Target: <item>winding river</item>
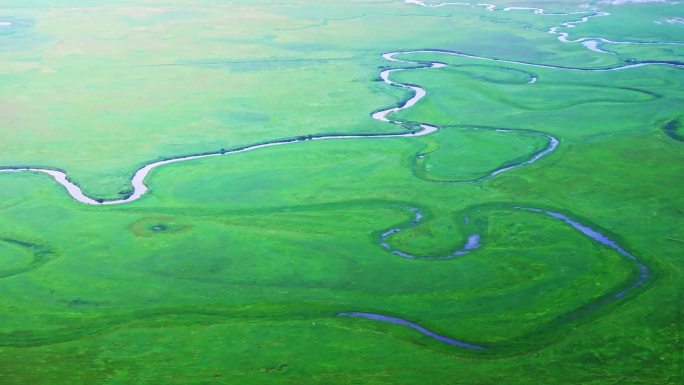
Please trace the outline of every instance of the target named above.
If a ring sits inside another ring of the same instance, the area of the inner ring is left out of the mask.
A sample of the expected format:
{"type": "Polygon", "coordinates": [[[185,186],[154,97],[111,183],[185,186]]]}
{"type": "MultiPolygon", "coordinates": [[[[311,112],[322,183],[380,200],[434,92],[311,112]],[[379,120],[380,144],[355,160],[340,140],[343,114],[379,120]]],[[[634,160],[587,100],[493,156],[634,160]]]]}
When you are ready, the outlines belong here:
{"type": "Polygon", "coordinates": [[[614,53],[601,48],[601,44],[632,45],[671,45],[684,46],[684,42],[676,41],[617,41],[599,37],[588,37],[573,39],[569,38],[570,32],[561,32],[560,28],[574,28],[579,24],[586,23],[593,18],[610,16],[610,12],[600,11],[586,11],[562,13],[547,13],[544,8],[528,7],[513,7],[497,8],[496,5],[487,3],[471,3],[459,2],[429,3],[423,0],[404,0],[405,3],[431,8],[438,8],[448,6],[482,7],[487,11],[493,12],[496,11],[508,12],[513,11],[531,11],[535,14],[550,16],[560,16],[583,15],[580,19],[561,23],[559,26],[548,28],[547,33],[554,35],[560,41],[564,43],[579,43],[589,50],[598,53],[615,55],[614,53]]]}
{"type": "Polygon", "coordinates": [[[380,246],[393,254],[407,259],[426,260],[448,260],[467,254],[471,251],[479,248],[480,235],[475,233],[468,236],[465,244],[462,249],[458,249],[444,256],[416,256],[412,254],[395,249],[389,244],[389,238],[394,235],[411,227],[414,227],[421,223],[424,217],[423,212],[418,208],[413,207],[409,209],[414,213],[415,216],[412,222],[408,225],[404,227],[395,227],[384,232],[380,236],[380,246]]]}
{"type": "Polygon", "coordinates": [[[485,348],[483,346],[456,340],[450,338],[433,332],[417,324],[398,317],[394,317],[371,313],[359,312],[345,312],[341,313],[338,313],[338,316],[355,317],[363,318],[404,326],[413,329],[431,338],[447,344],[469,349],[475,349],[477,350],[485,348]]]}
{"type": "Polygon", "coordinates": [[[91,205],[113,205],[127,203],[137,200],[147,192],[148,187],[144,182],[151,171],[156,168],[164,165],[204,158],[242,153],[264,148],[311,140],[352,139],[368,138],[415,137],[427,135],[438,130],[436,127],[422,123],[419,130],[407,133],[387,134],[331,135],[314,135],[298,138],[276,140],[265,143],[246,146],[231,150],[184,156],[150,163],[137,170],[131,181],[133,193],[124,199],[108,200],[96,199],[86,195],[79,186],[70,180],[65,171],[53,169],[26,167],[8,167],[0,169],[0,172],[28,172],[43,173],[48,175],[65,188],[71,197],[79,202],[91,205]]]}
{"type": "MultiPolygon", "coordinates": [[[[576,312],[591,312],[614,301],[618,300],[643,285],[648,279],[650,275],[650,270],[644,263],[613,240],[591,227],[583,224],[561,213],[537,208],[515,206],[511,209],[528,211],[549,216],[561,221],[596,242],[612,249],[623,256],[637,268],[638,276],[626,287],[604,299],[600,299],[588,306],[577,310],[576,312]]],[[[338,316],[345,316],[363,318],[376,321],[384,322],[411,328],[437,341],[463,348],[477,350],[484,349],[484,346],[450,338],[433,332],[414,322],[398,317],[361,311],[338,312],[338,316]]],[[[394,250],[382,243],[386,243],[386,238],[403,230],[399,227],[387,231],[381,235],[381,245],[393,254],[404,258],[430,260],[451,259],[457,256],[466,254],[480,246],[480,237],[477,233],[470,236],[464,248],[453,253],[446,257],[416,257],[410,254],[394,250]]],[[[421,211],[416,208],[410,209],[417,215],[412,224],[419,223],[423,216],[421,211]]]]}
{"type": "MultiPolygon", "coordinates": [[[[429,61],[415,61],[400,59],[397,55],[430,54],[455,56],[464,58],[555,70],[604,72],[621,70],[652,65],[676,67],[684,67],[684,63],[663,61],[643,61],[613,67],[597,68],[580,68],[531,63],[478,56],[456,51],[436,49],[423,49],[385,53],[381,56],[389,62],[406,64],[408,67],[381,70],[380,77],[388,85],[409,90],[412,96],[396,106],[371,113],[372,118],[399,126],[403,126],[409,123],[414,129],[408,132],[384,134],[328,135],[312,135],[274,140],[264,143],[248,145],[229,150],[190,155],[148,163],[136,171],[131,180],[133,192],[125,198],[109,200],[97,199],[86,195],[78,185],[69,179],[65,171],[56,169],[29,167],[8,167],[0,168],[0,172],[9,173],[29,172],[46,174],[63,186],[71,197],[79,202],[90,205],[114,205],[127,203],[140,199],[148,190],[145,180],[152,170],[164,165],[199,159],[247,152],[265,148],[306,141],[408,137],[419,137],[436,132],[439,128],[433,125],[423,123],[419,124],[391,119],[390,114],[412,107],[428,94],[424,89],[417,85],[400,83],[391,80],[391,75],[396,72],[410,70],[429,70],[447,67],[445,63],[429,61]]],[[[608,301],[604,301],[597,306],[617,300],[644,284],[649,277],[650,272],[646,265],[614,241],[595,229],[580,223],[561,213],[534,208],[514,207],[517,209],[550,216],[565,223],[589,238],[618,252],[632,262],[638,269],[639,275],[630,286],[612,295],[608,301]]],[[[337,314],[341,316],[362,318],[399,325],[410,328],[441,342],[467,349],[483,349],[483,346],[453,339],[435,333],[416,323],[397,317],[360,311],[350,311],[337,314]]],[[[389,237],[405,229],[397,226],[380,234],[380,246],[392,254],[403,258],[425,260],[447,260],[473,252],[480,246],[480,234],[469,234],[465,246],[445,256],[431,257],[416,256],[393,248],[389,245],[389,237]]],[[[534,163],[553,152],[559,144],[559,140],[549,135],[549,144],[546,149],[517,164],[503,167],[491,173],[487,178],[493,177],[516,168],[534,163]]],[[[418,208],[411,208],[415,215],[413,225],[419,224],[424,215],[418,208]]],[[[540,9],[533,9],[535,13],[545,13],[540,9]]],[[[535,75],[529,82],[533,83],[538,79],[535,75]]],[[[494,10],[493,6],[486,5],[488,10],[494,10]]],[[[507,8],[511,10],[524,8],[507,8]]]]}
{"type": "MultiPolygon", "coordinates": [[[[365,139],[374,138],[413,137],[428,135],[438,130],[438,127],[428,124],[412,124],[419,128],[408,132],[385,134],[327,135],[312,135],[273,140],[268,142],[244,146],[230,150],[188,155],[149,163],[137,170],[131,180],[133,192],[124,198],[108,200],[94,198],[86,195],[78,185],[72,181],[64,170],[45,168],[12,166],[0,168],[0,173],[30,172],[47,174],[64,187],[71,197],[79,202],[90,205],[112,205],[128,203],[137,200],[149,190],[144,181],[153,169],[165,165],[204,158],[242,153],[265,148],[311,140],[365,139]]],[[[401,121],[388,119],[388,115],[412,107],[428,94],[421,86],[394,82],[389,78],[392,73],[409,70],[437,69],[447,67],[447,64],[439,62],[414,61],[398,59],[397,55],[422,54],[426,53],[447,55],[479,60],[542,68],[573,71],[600,72],[622,70],[653,65],[679,67],[684,67],[684,63],[669,61],[645,61],[632,63],[620,66],[599,68],[585,68],[569,67],[523,62],[478,56],[452,50],[432,49],[387,52],[381,56],[391,62],[409,64],[409,67],[383,70],[380,74],[381,79],[389,85],[410,90],[413,95],[398,106],[381,110],[370,114],[375,120],[401,125],[401,121]]],[[[540,153],[535,154],[529,159],[518,164],[504,167],[491,173],[489,178],[522,166],[531,164],[554,151],[559,143],[557,139],[549,136],[550,142],[548,147],[540,153]]]]}

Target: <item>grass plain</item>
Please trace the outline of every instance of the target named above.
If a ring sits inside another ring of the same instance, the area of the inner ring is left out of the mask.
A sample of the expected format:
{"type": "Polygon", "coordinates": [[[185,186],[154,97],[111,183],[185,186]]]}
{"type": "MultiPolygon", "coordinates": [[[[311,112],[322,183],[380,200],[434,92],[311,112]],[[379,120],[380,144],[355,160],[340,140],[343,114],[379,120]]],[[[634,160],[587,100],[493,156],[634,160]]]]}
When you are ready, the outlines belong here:
{"type": "MultiPolygon", "coordinates": [[[[441,131],[424,137],[313,141],[166,166],[152,172],[147,182],[152,189],[138,201],[119,206],[93,207],[77,203],[44,174],[0,174],[0,383],[5,384],[580,384],[678,384],[682,379],[682,276],[684,152],[677,138],[684,100],[684,74],[680,68],[650,66],[610,72],[580,72],[422,53],[401,58],[448,63],[446,68],[395,73],[392,80],[424,86],[429,96],[393,118],[441,126],[441,131]],[[557,220],[516,206],[536,207],[560,212],[611,237],[650,266],[652,274],[646,284],[616,302],[584,310],[630,285],[638,273],[626,258],[557,220]],[[407,260],[380,248],[380,233],[412,221],[414,207],[425,213],[424,221],[389,238],[393,247],[417,255],[444,255],[463,246],[468,233],[480,233],[482,246],[465,256],[445,261],[407,260]],[[337,316],[346,311],[366,311],[405,318],[446,336],[486,346],[481,352],[448,346],[402,326],[337,316]],[[546,146],[547,134],[560,139],[558,150],[537,162],[477,183],[452,183],[476,179],[500,167],[523,161],[546,146]]],[[[231,4],[207,0],[159,5],[152,2],[70,1],[55,7],[40,1],[9,2],[0,12],[13,25],[0,31],[2,70],[0,164],[64,168],[89,194],[106,198],[126,193],[132,172],[151,160],[306,134],[398,132],[401,127],[371,120],[369,113],[404,100],[409,94],[378,81],[378,72],[390,64],[379,56],[388,51],[426,48],[452,49],[486,57],[572,67],[603,68],[635,60],[681,60],[681,46],[609,45],[616,55],[594,53],[577,44],[559,42],[547,29],[578,17],[464,7],[426,8],[395,1],[369,3],[244,1],[231,4]]],[[[598,34],[614,40],[675,40],[677,24],[646,22],[683,14],[678,4],[600,5],[612,14],[571,29],[579,38],[598,34]]],[[[523,3],[515,1],[498,6],[546,6],[551,11],[582,11],[577,1],[523,3]]]]}

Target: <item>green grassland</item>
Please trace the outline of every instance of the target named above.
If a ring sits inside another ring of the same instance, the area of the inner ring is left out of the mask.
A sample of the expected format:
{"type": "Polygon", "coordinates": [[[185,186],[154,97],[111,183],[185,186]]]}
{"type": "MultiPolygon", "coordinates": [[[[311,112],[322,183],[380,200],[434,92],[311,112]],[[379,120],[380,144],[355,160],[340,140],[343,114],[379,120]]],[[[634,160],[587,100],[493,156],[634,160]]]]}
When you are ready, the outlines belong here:
{"type": "MultiPolygon", "coordinates": [[[[109,207],[81,205],[44,174],[0,173],[0,384],[678,384],[682,379],[682,277],[684,152],[680,141],[684,83],[683,69],[649,66],[609,72],[570,71],[428,53],[400,54],[402,60],[446,62],[447,68],[392,73],[392,80],[421,85],[429,94],[415,106],[392,115],[394,119],[438,125],[441,130],[428,136],[309,141],[169,165],[154,170],[146,181],[151,190],[138,201],[109,207]],[[516,207],[532,207],[559,212],[606,235],[644,262],[652,272],[647,281],[618,300],[610,300],[639,277],[634,262],[553,217],[516,207]],[[444,344],[404,326],[336,315],[353,310],[404,318],[450,338],[482,345],[486,349],[470,350],[444,344]],[[388,238],[392,248],[421,256],[440,256],[462,248],[469,234],[479,233],[481,247],[450,260],[410,260],[381,248],[381,234],[398,226],[406,229],[388,238]],[[526,161],[548,145],[548,134],[561,141],[556,151],[531,164],[482,180],[494,170],[526,161]],[[424,221],[413,225],[415,208],[425,214],[424,221]]],[[[560,43],[545,30],[578,16],[546,16],[523,12],[488,12],[481,8],[424,8],[398,2],[303,2],[241,1],[229,6],[219,1],[130,2],[71,1],[52,8],[37,0],[0,7],[0,14],[18,23],[0,38],[8,43],[1,52],[0,166],[27,165],[65,169],[89,194],[105,198],[125,193],[134,170],[152,160],[310,134],[399,132],[401,127],[372,120],[369,113],[405,100],[409,93],[377,80],[381,68],[403,65],[382,60],[383,51],[438,48],[522,62],[586,68],[616,67],[626,60],[676,60],[677,48],[663,57],[663,46],[620,47],[616,55],[596,54],[578,44],[560,43]]],[[[608,7],[615,17],[596,18],[576,30],[617,39],[675,39],[673,33],[610,27],[645,11],[662,16],[682,6],[649,4],[608,7]]],[[[549,6],[551,11],[576,11],[579,1],[521,3],[507,0],[501,6],[549,6]]]]}
{"type": "Polygon", "coordinates": [[[35,48],[5,51],[7,77],[0,92],[4,125],[13,129],[7,130],[0,145],[0,165],[28,164],[63,168],[92,195],[112,198],[125,191],[128,179],[139,166],[154,159],[214,150],[295,135],[337,132],[388,132],[394,128],[368,119],[368,112],[400,100],[382,84],[375,83],[379,66],[387,65],[379,54],[388,50],[431,47],[458,48],[477,54],[501,54],[500,39],[506,39],[505,54],[508,58],[587,65],[612,63],[614,58],[598,56],[588,59],[582,47],[568,47],[569,53],[558,55],[553,37],[543,33],[548,24],[560,22],[569,17],[538,18],[536,29],[516,28],[509,17],[532,18],[525,12],[504,14],[506,20],[482,21],[493,14],[476,8],[430,10],[393,2],[370,5],[328,3],[291,5],[245,2],[228,8],[213,2],[156,6],[128,3],[50,8],[30,3],[4,11],[25,22],[9,32],[6,40],[35,48]]]}

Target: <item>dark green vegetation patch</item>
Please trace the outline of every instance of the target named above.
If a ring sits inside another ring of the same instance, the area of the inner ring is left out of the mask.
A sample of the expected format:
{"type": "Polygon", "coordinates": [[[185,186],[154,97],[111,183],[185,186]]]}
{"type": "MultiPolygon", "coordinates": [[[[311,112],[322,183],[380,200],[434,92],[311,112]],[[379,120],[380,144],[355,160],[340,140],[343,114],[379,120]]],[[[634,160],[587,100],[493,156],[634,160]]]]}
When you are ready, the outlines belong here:
{"type": "Polygon", "coordinates": [[[8,238],[0,238],[0,279],[24,273],[42,266],[58,256],[56,252],[49,247],[29,242],[8,238]]]}
{"type": "Polygon", "coordinates": [[[681,118],[676,118],[669,121],[662,126],[663,131],[670,137],[675,140],[682,142],[684,142],[684,130],[682,126],[681,118]]]}

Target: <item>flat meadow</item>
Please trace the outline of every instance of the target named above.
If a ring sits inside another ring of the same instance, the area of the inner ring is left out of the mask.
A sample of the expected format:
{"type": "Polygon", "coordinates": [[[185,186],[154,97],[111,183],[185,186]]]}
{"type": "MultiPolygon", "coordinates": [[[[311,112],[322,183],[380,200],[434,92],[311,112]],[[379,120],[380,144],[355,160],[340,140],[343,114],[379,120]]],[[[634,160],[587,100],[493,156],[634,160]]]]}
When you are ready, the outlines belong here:
{"type": "Polygon", "coordinates": [[[34,0],[0,5],[0,166],[60,169],[89,196],[107,200],[130,196],[132,174],[151,161],[219,151],[226,155],[175,163],[154,169],[144,181],[150,189],[137,201],[105,207],[77,202],[49,176],[34,172],[0,173],[0,384],[615,384],[677,384],[682,380],[683,176],[682,109],[684,102],[683,46],[675,44],[684,26],[670,20],[684,13],[684,4],[612,4],[575,2],[503,1],[492,11],[480,6],[427,7],[400,1],[359,2],[191,1],[66,1],[57,6],[34,0]],[[605,37],[604,54],[558,38],[547,30],[599,11],[611,13],[565,29],[573,39],[605,37]],[[413,92],[383,81],[380,71],[402,68],[388,75],[393,82],[421,87],[427,94],[416,105],[388,115],[392,123],[370,118],[374,112],[404,104],[413,92]],[[434,334],[481,347],[477,350],[446,343],[406,325],[341,315],[352,311],[406,320],[434,334]],[[282,139],[363,134],[358,138],[305,140],[233,154],[233,149],[282,139]],[[439,128],[429,135],[378,137],[372,135],[413,133],[422,123],[439,128]],[[544,7],[545,14],[505,7],[544,7]],[[466,245],[475,233],[479,242],[472,250],[466,245]],[[395,62],[381,56],[396,51],[395,62]]]}

